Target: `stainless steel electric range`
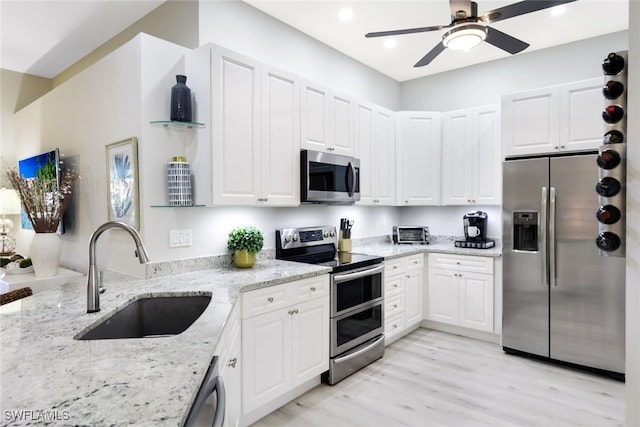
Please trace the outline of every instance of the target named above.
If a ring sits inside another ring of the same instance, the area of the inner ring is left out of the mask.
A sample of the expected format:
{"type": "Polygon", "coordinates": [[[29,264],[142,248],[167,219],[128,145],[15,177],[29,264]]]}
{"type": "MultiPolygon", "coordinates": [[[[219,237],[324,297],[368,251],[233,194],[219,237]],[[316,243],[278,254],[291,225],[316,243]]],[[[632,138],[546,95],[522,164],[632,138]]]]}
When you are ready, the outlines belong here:
{"type": "Polygon", "coordinates": [[[338,238],[335,226],[320,226],[316,227],[276,229],[276,259],[327,266],[332,268],[331,276],[330,365],[329,369],[323,376],[323,381],[329,384],[334,384],[384,355],[384,269],[382,257],[356,253],[338,251],[338,238]]]}

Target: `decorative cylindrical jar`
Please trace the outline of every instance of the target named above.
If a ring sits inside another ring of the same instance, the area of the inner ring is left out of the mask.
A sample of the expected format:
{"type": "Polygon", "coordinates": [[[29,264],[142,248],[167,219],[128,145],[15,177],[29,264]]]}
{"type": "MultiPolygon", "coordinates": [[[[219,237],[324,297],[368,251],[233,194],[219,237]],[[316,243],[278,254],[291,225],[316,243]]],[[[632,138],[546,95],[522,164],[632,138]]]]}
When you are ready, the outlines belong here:
{"type": "Polygon", "coordinates": [[[183,75],[176,75],[177,84],[172,87],[171,94],[171,105],[170,120],[176,121],[192,122],[192,109],[191,90],[186,85],[186,81],[187,77],[183,75]]]}
{"type": "Polygon", "coordinates": [[[233,257],[236,267],[241,268],[251,268],[255,263],[256,257],[256,253],[250,253],[246,248],[241,250],[236,250],[233,257]]]}
{"type": "Polygon", "coordinates": [[[190,206],[193,204],[192,199],[192,186],[190,169],[190,165],[187,161],[186,157],[176,156],[167,164],[168,204],[171,206],[190,206]]]}
{"type": "Polygon", "coordinates": [[[35,277],[49,277],[57,275],[59,262],[61,253],[61,245],[60,236],[54,232],[52,233],[36,233],[33,237],[31,245],[31,256],[35,277]]]}

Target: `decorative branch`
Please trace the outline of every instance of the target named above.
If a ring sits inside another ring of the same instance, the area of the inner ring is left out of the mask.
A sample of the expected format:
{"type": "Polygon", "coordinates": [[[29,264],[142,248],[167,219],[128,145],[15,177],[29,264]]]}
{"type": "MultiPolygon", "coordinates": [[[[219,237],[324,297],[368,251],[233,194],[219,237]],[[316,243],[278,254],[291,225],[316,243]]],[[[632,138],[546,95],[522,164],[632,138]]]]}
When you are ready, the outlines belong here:
{"type": "Polygon", "coordinates": [[[60,222],[70,203],[74,185],[80,177],[80,171],[75,169],[61,171],[60,184],[55,177],[48,177],[41,173],[40,178],[23,178],[16,169],[6,170],[5,174],[18,193],[23,207],[36,233],[46,233],[57,232],[60,222]]]}

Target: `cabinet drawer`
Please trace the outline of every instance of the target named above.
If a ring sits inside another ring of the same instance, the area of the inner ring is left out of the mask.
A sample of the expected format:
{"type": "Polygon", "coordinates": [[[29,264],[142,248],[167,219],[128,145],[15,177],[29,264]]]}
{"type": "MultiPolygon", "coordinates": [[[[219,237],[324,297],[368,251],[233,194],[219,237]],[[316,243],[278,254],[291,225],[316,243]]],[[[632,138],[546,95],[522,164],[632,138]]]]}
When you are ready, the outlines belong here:
{"type": "Polygon", "coordinates": [[[291,284],[295,287],[294,292],[295,297],[293,303],[297,303],[307,301],[319,297],[329,295],[330,282],[328,274],[322,276],[314,277],[298,281],[291,284]]]}
{"type": "Polygon", "coordinates": [[[400,294],[390,297],[385,297],[385,318],[389,318],[403,312],[405,304],[404,298],[405,298],[404,294],[400,294]]]}
{"type": "Polygon", "coordinates": [[[458,271],[474,272],[478,273],[493,274],[493,258],[476,256],[458,255],[435,253],[430,253],[428,261],[429,265],[429,268],[440,268],[458,271]]]}
{"type": "Polygon", "coordinates": [[[392,277],[385,280],[385,297],[389,297],[396,294],[400,293],[404,293],[404,283],[402,275],[392,276],[392,277]]]}
{"type": "Polygon", "coordinates": [[[410,270],[419,268],[423,268],[424,264],[424,255],[422,254],[416,254],[403,258],[404,262],[404,269],[406,270],[410,270]]]}
{"type": "Polygon", "coordinates": [[[384,332],[386,340],[387,340],[396,335],[400,333],[404,330],[405,324],[404,313],[400,313],[396,315],[389,317],[385,319],[385,328],[384,332]]]}
{"type": "Polygon", "coordinates": [[[256,315],[265,313],[285,307],[292,302],[287,301],[287,289],[290,284],[283,284],[248,292],[242,294],[242,318],[248,318],[256,315]]]}
{"type": "Polygon", "coordinates": [[[391,260],[384,262],[385,268],[385,279],[401,273],[403,269],[403,258],[399,258],[391,260]]]}

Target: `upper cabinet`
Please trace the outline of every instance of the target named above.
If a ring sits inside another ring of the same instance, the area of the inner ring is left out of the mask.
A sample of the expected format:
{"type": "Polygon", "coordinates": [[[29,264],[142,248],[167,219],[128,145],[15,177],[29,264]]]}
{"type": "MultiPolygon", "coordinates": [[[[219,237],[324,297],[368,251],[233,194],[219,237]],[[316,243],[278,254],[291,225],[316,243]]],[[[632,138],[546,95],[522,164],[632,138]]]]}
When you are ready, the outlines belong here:
{"type": "Polygon", "coordinates": [[[442,205],[499,205],[501,201],[501,167],[500,114],[498,105],[473,108],[442,113],[442,205]]]}
{"type": "Polygon", "coordinates": [[[217,46],[212,46],[211,57],[213,176],[213,205],[249,205],[294,206],[299,205],[300,93],[299,81],[296,76],[264,65],[254,60],[217,46]]]}
{"type": "Polygon", "coordinates": [[[301,125],[302,137],[301,148],[318,151],[330,152],[334,154],[354,156],[355,102],[354,98],[339,93],[333,90],[311,82],[303,80],[301,92],[301,125]]]}
{"type": "Polygon", "coordinates": [[[385,206],[390,206],[394,204],[395,162],[395,114],[391,111],[369,103],[357,102],[355,118],[355,155],[360,161],[360,190],[361,198],[358,204],[362,205],[385,206]]]}
{"type": "Polygon", "coordinates": [[[440,203],[441,123],[440,113],[428,112],[407,112],[397,112],[396,176],[397,180],[397,205],[404,206],[436,205],[440,203]]]}
{"type": "Polygon", "coordinates": [[[600,117],[602,106],[602,78],[596,78],[577,82],[506,95],[502,97],[502,137],[505,157],[596,149],[602,142],[602,121],[600,117]]]}

